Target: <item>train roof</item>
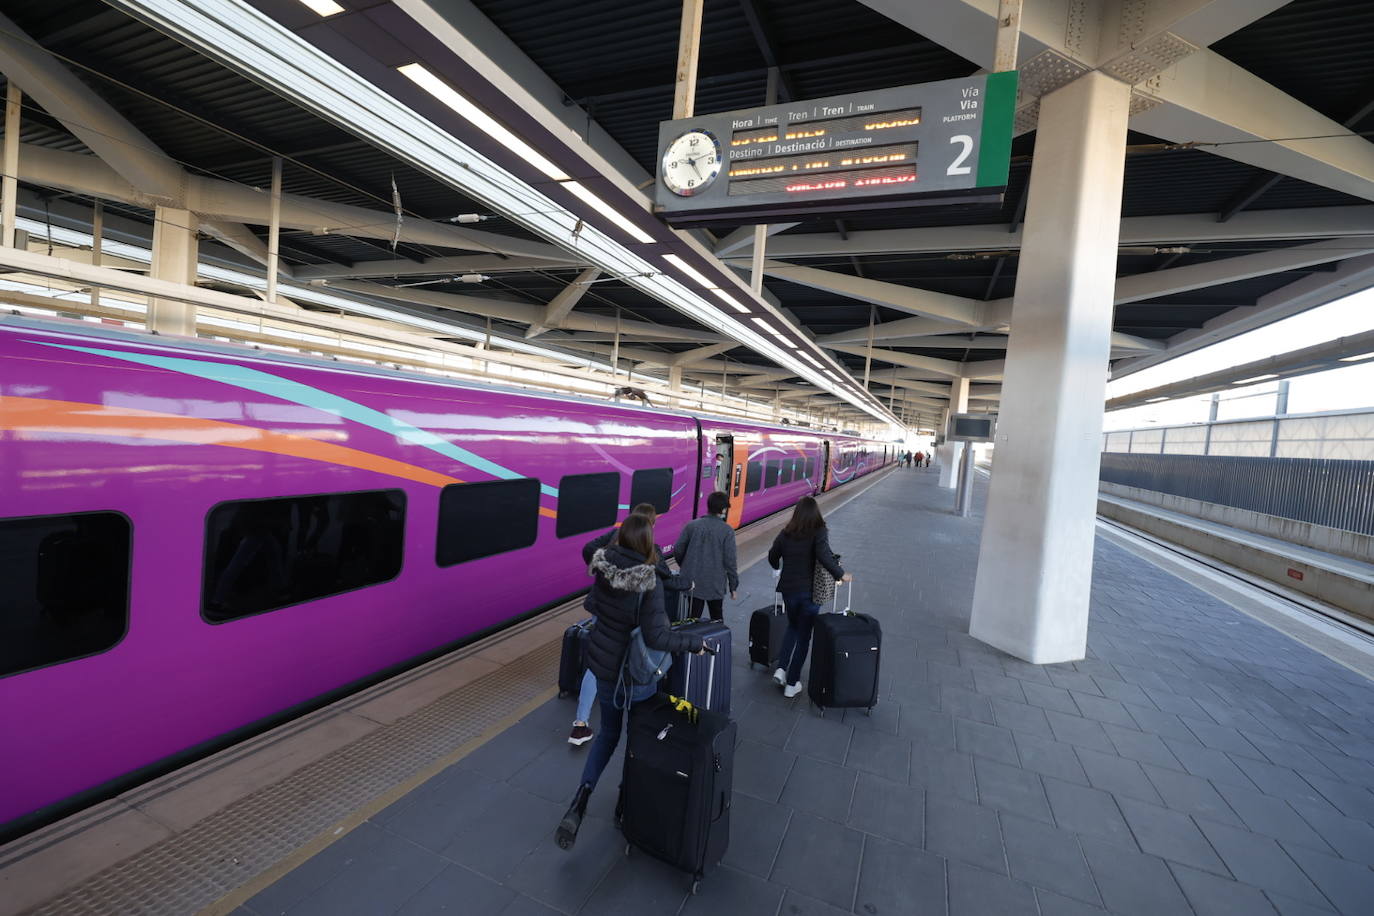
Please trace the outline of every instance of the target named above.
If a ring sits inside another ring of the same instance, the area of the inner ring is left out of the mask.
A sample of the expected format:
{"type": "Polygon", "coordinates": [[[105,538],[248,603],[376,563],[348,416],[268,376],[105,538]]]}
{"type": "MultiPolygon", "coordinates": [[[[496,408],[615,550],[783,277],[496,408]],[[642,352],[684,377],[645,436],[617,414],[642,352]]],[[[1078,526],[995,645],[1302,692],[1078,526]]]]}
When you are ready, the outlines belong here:
{"type": "Polygon", "coordinates": [[[664,407],[645,406],[578,395],[536,391],[488,382],[469,381],[415,371],[282,351],[241,343],[159,335],[155,332],[139,331],[94,324],[80,319],[42,318],[13,312],[0,315],[0,329],[15,331],[26,330],[85,337],[137,346],[155,346],[238,359],[266,360],[290,365],[421,382],[477,391],[492,391],[519,396],[613,408],[633,412],[675,416],[698,421],[713,421],[785,433],[806,433],[825,437],[877,442],[887,441],[797,425],[781,425],[715,414],[664,407]]]}

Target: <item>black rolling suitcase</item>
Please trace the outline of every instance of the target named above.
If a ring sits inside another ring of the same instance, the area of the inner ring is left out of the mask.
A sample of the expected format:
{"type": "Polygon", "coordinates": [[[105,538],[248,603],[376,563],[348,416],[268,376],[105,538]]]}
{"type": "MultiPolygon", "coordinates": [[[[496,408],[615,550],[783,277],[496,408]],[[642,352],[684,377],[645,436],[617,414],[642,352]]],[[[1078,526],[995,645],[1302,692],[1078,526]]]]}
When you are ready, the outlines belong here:
{"type": "Polygon", "coordinates": [[[671,702],[665,695],[660,694],[631,708],[620,798],[621,828],[627,841],[626,855],[635,847],[693,876],[692,893],[696,893],[706,868],[718,864],[728,848],[734,750],[737,736],[736,724],[724,715],[671,702]]]}
{"type": "Polygon", "coordinates": [[[827,708],[864,708],[871,710],[877,704],[882,634],[879,622],[869,615],[852,613],[847,606],[844,612],[819,614],[814,624],[810,673],[808,681],[808,696],[823,712],[827,708]]]}
{"type": "Polygon", "coordinates": [[[750,665],[759,664],[766,669],[772,667],[780,652],[782,643],[788,624],[788,619],[781,605],[776,592],[773,606],[758,609],[751,614],[749,628],[748,647],[750,665]]]}
{"type": "Polygon", "coordinates": [[[676,622],[687,618],[690,613],[688,606],[690,595],[690,589],[675,589],[665,583],[664,590],[665,613],[670,622],[676,622]]]}
{"type": "Polygon", "coordinates": [[[558,680],[559,697],[575,696],[580,692],[580,688],[586,666],[586,643],[596,618],[589,618],[566,628],[563,639],[558,680]]]}
{"type": "Polygon", "coordinates": [[[674,624],[674,629],[701,635],[715,650],[699,656],[692,653],[679,653],[674,655],[673,663],[666,676],[666,690],[674,696],[684,698],[696,707],[726,715],[730,712],[732,632],[724,622],[708,619],[682,621],[674,624]]]}

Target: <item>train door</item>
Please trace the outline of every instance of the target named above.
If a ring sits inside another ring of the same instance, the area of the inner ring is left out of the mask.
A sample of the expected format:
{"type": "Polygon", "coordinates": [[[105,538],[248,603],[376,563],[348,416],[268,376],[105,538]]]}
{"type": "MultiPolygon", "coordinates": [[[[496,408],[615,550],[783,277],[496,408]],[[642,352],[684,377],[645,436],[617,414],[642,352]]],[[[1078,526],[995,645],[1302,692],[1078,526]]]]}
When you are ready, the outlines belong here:
{"type": "Polygon", "coordinates": [[[821,492],[828,491],[831,487],[831,442],[825,439],[822,443],[822,459],[821,492]]]}
{"type": "Polygon", "coordinates": [[[742,520],[744,463],[747,447],[743,445],[736,447],[733,435],[716,435],[716,465],[713,489],[727,493],[730,498],[730,508],[727,515],[727,521],[733,528],[738,528],[742,520]]]}

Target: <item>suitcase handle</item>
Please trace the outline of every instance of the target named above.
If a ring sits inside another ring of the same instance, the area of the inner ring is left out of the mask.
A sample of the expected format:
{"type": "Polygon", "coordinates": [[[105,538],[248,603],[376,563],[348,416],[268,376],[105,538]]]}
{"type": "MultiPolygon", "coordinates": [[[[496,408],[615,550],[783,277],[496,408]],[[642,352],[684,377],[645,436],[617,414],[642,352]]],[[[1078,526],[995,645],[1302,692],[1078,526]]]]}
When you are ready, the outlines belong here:
{"type": "Polygon", "coordinates": [[[853,583],[851,579],[849,582],[836,582],[834,591],[832,613],[848,614],[852,606],[852,589],[853,583]],[[846,605],[843,611],[840,611],[838,607],[841,585],[847,585],[846,598],[846,605]]]}
{"type": "Polygon", "coordinates": [[[714,645],[707,639],[703,638],[703,643],[702,647],[703,651],[710,655],[714,656],[718,653],[719,647],[718,645],[714,645]]]}

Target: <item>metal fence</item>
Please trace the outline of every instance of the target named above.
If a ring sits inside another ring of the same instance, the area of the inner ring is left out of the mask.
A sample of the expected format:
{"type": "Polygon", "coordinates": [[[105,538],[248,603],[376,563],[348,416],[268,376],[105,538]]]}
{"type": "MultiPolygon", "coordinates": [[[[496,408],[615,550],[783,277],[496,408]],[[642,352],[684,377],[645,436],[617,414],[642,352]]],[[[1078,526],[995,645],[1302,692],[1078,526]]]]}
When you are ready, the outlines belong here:
{"type": "Polygon", "coordinates": [[[1323,459],[1209,456],[1106,452],[1101,457],[1100,481],[1150,490],[1374,536],[1374,461],[1323,459]]]}

